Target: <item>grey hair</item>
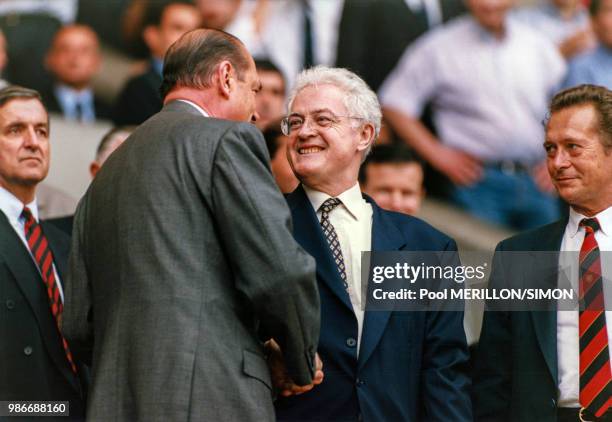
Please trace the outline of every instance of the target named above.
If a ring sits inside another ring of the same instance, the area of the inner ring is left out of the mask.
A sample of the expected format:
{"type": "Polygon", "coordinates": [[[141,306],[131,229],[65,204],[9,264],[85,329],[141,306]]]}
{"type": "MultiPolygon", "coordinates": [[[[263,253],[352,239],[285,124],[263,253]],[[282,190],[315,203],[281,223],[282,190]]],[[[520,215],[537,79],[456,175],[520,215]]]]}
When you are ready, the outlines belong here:
{"type": "Polygon", "coordinates": [[[326,85],[326,84],[335,86],[344,91],[346,94],[343,100],[344,104],[351,116],[357,117],[374,126],[375,133],[373,138],[364,155],[364,158],[369,153],[374,142],[380,133],[382,116],[381,108],[377,97],[374,91],[368,86],[364,80],[354,73],[344,68],[332,68],[324,66],[317,66],[303,71],[297,76],[298,77],[288,97],[287,104],[287,110],[290,110],[298,93],[309,86],[326,85]]]}

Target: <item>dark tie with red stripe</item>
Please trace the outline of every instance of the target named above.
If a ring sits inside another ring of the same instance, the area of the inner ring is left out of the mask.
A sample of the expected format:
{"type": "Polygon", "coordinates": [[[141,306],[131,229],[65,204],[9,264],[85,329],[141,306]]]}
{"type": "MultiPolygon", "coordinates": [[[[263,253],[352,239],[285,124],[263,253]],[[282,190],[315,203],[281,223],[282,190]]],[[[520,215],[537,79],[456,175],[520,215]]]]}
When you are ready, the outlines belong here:
{"type": "MultiPolygon", "coordinates": [[[[51,312],[55,320],[59,331],[60,324],[63,310],[63,306],[53,267],[53,256],[47,240],[42,231],[41,226],[37,223],[28,207],[24,207],[21,215],[24,219],[25,223],[24,230],[27,243],[30,250],[37,264],[48,295],[51,312]]],[[[72,370],[76,373],[76,367],[67,342],[60,331],[59,333],[66,356],[72,370]]]]}
{"type": "Polygon", "coordinates": [[[604,302],[603,284],[601,270],[600,251],[594,234],[600,229],[597,219],[584,219],[579,223],[585,230],[585,237],[580,252],[579,286],[580,294],[579,328],[580,358],[580,387],[579,400],[582,407],[591,414],[599,417],[606,413],[611,404],[612,386],[611,368],[604,302]]]}

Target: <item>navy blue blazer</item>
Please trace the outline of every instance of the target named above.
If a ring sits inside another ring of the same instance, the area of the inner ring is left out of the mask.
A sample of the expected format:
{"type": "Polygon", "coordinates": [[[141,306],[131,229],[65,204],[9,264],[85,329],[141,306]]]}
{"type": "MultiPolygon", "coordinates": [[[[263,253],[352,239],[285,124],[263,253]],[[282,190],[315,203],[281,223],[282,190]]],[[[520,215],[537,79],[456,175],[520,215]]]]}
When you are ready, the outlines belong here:
{"type": "MultiPolygon", "coordinates": [[[[475,421],[557,421],[558,378],[557,355],[557,310],[512,311],[485,311],[481,334],[474,361],[473,398],[475,421]]],[[[535,288],[553,288],[557,286],[558,270],[558,254],[567,220],[561,220],[548,225],[504,240],[497,246],[493,269],[489,285],[496,287],[520,278],[535,288]],[[507,261],[514,259],[502,253],[509,251],[526,252],[519,265],[507,265],[507,261]],[[538,251],[548,251],[557,253],[537,254],[538,251]]]]}
{"type": "MultiPolygon", "coordinates": [[[[307,393],[289,398],[279,398],[275,403],[278,420],[321,421],[325,420],[342,421],[465,421],[472,420],[471,405],[469,394],[470,382],[467,372],[468,352],[463,326],[463,312],[428,312],[366,311],[359,355],[356,346],[358,335],[357,321],[315,212],[301,185],[287,199],[293,218],[294,236],[304,249],[316,259],[318,284],[321,301],[321,331],[318,351],[323,362],[325,377],[323,383],[307,393]]],[[[373,209],[372,251],[412,250],[417,251],[452,251],[457,249],[454,241],[417,218],[383,210],[366,196],[373,209]]]]}

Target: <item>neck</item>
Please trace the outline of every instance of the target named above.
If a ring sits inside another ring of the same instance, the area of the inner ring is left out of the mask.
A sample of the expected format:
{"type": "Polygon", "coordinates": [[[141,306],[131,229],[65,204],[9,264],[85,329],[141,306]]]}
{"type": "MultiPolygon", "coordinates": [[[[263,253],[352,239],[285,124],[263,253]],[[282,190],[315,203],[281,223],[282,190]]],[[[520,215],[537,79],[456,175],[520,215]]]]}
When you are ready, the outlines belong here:
{"type": "Polygon", "coordinates": [[[164,99],[164,105],[172,101],[179,100],[184,100],[192,102],[202,108],[211,117],[217,117],[219,114],[214,105],[215,101],[210,101],[210,94],[203,90],[196,90],[192,88],[179,87],[174,89],[169,93],[168,93],[164,99]]]}
{"type": "Polygon", "coordinates": [[[30,203],[34,200],[35,196],[36,189],[36,185],[17,185],[0,183],[0,187],[1,186],[8,191],[18,199],[24,204],[24,206],[30,203]]]}
{"type": "Polygon", "coordinates": [[[605,202],[607,203],[597,204],[593,206],[583,206],[575,204],[571,205],[572,209],[578,213],[587,217],[593,217],[603,211],[612,206],[612,202],[605,202]]]}
{"type": "Polygon", "coordinates": [[[85,90],[89,88],[89,85],[85,83],[81,84],[70,84],[62,82],[63,85],[78,92],[85,90]]]}
{"type": "Polygon", "coordinates": [[[309,183],[309,180],[302,180],[302,183],[309,188],[326,194],[332,197],[336,197],[346,191],[350,189],[357,183],[356,179],[348,181],[346,181],[343,183],[338,181],[334,181],[334,183],[316,182],[309,183]]]}
{"type": "Polygon", "coordinates": [[[577,14],[578,10],[577,4],[568,4],[570,5],[566,5],[559,7],[558,6],[559,13],[562,19],[565,20],[569,20],[575,16],[577,14]]]}

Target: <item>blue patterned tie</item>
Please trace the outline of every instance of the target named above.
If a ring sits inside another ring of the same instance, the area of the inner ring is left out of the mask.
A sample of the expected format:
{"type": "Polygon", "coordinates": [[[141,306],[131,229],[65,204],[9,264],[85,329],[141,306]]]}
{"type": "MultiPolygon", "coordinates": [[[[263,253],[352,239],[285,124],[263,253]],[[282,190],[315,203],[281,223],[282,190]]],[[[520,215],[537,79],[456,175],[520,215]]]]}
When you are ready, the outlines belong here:
{"type": "Polygon", "coordinates": [[[344,260],[337,234],[329,218],[329,213],[336,207],[342,203],[338,198],[329,198],[320,206],[321,214],[321,219],[320,223],[322,227],[325,236],[329,245],[335,262],[342,280],[344,288],[348,290],[348,286],[344,260]]]}

